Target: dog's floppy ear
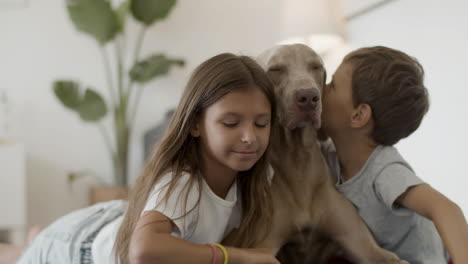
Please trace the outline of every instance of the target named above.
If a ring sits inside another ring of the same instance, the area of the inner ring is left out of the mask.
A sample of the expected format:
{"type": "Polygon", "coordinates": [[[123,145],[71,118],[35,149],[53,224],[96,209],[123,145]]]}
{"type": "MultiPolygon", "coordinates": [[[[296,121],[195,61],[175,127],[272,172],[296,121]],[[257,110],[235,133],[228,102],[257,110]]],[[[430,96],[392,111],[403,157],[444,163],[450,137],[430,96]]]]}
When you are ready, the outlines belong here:
{"type": "Polygon", "coordinates": [[[264,51],[259,55],[256,57],[256,61],[266,72],[267,70],[268,64],[271,58],[281,46],[282,45],[276,45],[278,46],[274,46],[264,51]]]}
{"type": "Polygon", "coordinates": [[[327,73],[325,68],[324,67],[323,80],[323,86],[324,90],[327,82],[327,73]]]}
{"type": "MultiPolygon", "coordinates": [[[[323,130],[323,128],[320,128],[317,132],[317,137],[319,141],[325,141],[329,139],[329,137],[323,130]]],[[[326,84],[327,74],[326,70],[324,68],[323,77],[323,89],[325,89],[326,84]]]]}

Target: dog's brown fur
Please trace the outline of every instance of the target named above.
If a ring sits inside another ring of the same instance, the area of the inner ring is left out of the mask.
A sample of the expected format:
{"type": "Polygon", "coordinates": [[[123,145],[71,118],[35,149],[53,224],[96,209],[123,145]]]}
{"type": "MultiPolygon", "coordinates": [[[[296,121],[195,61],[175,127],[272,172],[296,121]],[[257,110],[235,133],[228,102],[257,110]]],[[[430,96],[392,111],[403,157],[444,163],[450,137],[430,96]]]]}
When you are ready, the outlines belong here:
{"type": "MultiPolygon", "coordinates": [[[[306,245],[312,236],[318,234],[314,230],[319,230],[339,243],[357,263],[407,263],[400,260],[396,255],[380,248],[376,243],[351,203],[336,190],[326,162],[323,157],[317,138],[317,130],[320,125],[321,105],[320,96],[324,86],[326,77],[322,60],[315,52],[305,45],[296,44],[276,47],[262,54],[258,61],[265,69],[274,84],[275,92],[278,102],[278,115],[280,128],[272,130],[272,141],[271,145],[273,156],[270,162],[274,172],[272,182],[274,205],[274,214],[272,231],[266,240],[258,247],[265,247],[277,250],[284,245],[296,234],[296,243],[306,245]],[[298,232],[305,240],[297,240],[298,232]],[[300,232],[304,229],[308,229],[308,233],[300,232]]],[[[319,253],[323,260],[316,259],[308,253],[301,262],[294,262],[288,258],[281,263],[320,263],[326,259],[326,254],[319,253]]],[[[314,247],[319,245],[309,245],[306,247],[314,247]]],[[[302,249],[297,247],[297,253],[302,249]]],[[[338,247],[332,247],[333,251],[338,247]]]]}

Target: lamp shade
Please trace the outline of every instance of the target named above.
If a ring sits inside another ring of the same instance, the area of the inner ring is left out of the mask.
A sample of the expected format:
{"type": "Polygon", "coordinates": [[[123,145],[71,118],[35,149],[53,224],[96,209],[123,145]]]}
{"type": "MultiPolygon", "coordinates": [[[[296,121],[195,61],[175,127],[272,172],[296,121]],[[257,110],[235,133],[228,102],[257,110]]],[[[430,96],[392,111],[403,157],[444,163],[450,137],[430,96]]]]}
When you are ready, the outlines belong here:
{"type": "Polygon", "coordinates": [[[316,35],[329,36],[336,36],[342,39],[346,39],[345,22],[341,1],[339,0],[285,0],[282,2],[283,6],[281,13],[281,20],[279,32],[280,39],[277,42],[284,42],[306,38],[316,35]]]}
{"type": "Polygon", "coordinates": [[[327,81],[330,81],[332,74],[341,62],[344,56],[353,49],[346,42],[346,27],[343,6],[341,0],[285,0],[283,3],[281,26],[280,34],[281,38],[278,44],[286,44],[301,43],[310,46],[323,58],[326,70],[331,74],[327,74],[327,81]]]}

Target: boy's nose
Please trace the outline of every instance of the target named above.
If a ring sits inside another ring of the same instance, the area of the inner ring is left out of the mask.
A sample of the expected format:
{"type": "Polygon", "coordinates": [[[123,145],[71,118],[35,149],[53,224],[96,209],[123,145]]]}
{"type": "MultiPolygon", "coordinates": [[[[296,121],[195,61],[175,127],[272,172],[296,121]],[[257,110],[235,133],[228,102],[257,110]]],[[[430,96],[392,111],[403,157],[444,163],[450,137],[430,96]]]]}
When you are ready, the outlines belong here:
{"type": "Polygon", "coordinates": [[[309,89],[300,89],[295,92],[295,101],[298,106],[303,110],[315,110],[318,104],[320,99],[320,95],[318,89],[311,88],[309,89]]]}

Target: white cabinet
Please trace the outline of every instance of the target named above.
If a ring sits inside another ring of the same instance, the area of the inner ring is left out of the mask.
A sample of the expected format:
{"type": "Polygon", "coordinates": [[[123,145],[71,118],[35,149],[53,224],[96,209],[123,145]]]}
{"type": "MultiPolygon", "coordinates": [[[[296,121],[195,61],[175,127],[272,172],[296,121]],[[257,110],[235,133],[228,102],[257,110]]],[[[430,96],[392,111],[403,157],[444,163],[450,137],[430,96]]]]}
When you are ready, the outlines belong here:
{"type": "Polygon", "coordinates": [[[26,224],[26,195],[25,172],[25,153],[24,146],[21,142],[11,141],[0,141],[0,230],[5,230],[9,232],[11,242],[15,244],[22,244],[24,240],[24,236],[26,224]]]}

